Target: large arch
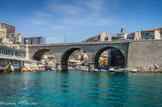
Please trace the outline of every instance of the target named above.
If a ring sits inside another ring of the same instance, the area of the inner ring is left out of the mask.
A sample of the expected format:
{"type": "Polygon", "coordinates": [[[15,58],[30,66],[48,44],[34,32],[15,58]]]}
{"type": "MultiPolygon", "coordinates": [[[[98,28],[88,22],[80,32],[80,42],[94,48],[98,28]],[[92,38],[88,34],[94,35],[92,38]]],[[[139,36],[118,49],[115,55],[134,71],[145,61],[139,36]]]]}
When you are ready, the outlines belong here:
{"type": "Polygon", "coordinates": [[[63,53],[61,60],[61,67],[62,71],[67,71],[68,69],[68,61],[69,57],[73,52],[77,50],[82,50],[79,48],[73,48],[69,49],[63,53]]]}
{"type": "Polygon", "coordinates": [[[35,60],[40,61],[42,56],[47,52],[51,50],[47,49],[40,49],[42,50],[38,50],[38,51],[34,53],[33,58],[32,56],[33,60],[35,60]]]}
{"type": "Polygon", "coordinates": [[[67,71],[68,69],[68,63],[70,62],[68,62],[70,55],[74,52],[78,50],[82,50],[87,54],[88,58],[89,58],[88,54],[86,53],[87,52],[80,48],[71,48],[67,50],[63,53],[61,60],[61,70],[63,71],[67,71]]]}
{"type": "MultiPolygon", "coordinates": [[[[123,52],[119,49],[118,48],[109,46],[110,47],[104,47],[99,50],[97,50],[99,51],[95,54],[94,63],[95,68],[98,68],[98,64],[100,55],[106,50],[110,49],[114,48],[113,49],[117,50],[117,52],[121,55],[120,60],[123,61],[123,65],[120,67],[125,67],[126,65],[126,59],[124,55],[124,53],[121,53],[123,52]]],[[[115,57],[117,57],[116,55],[115,57]]]]}

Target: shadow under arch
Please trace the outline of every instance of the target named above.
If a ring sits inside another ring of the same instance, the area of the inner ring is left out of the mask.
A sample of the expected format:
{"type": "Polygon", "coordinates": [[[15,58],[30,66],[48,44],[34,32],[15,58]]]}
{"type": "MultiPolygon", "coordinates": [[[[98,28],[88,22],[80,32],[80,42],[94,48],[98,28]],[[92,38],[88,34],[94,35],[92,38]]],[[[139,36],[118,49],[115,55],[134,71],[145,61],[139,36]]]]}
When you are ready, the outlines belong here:
{"type": "Polygon", "coordinates": [[[39,50],[35,53],[34,54],[32,58],[34,59],[32,60],[35,60],[40,61],[42,56],[47,52],[51,50],[47,49],[42,49],[40,50],[39,50]]]}
{"type": "MultiPolygon", "coordinates": [[[[121,66],[123,69],[126,65],[126,57],[125,59],[123,52],[122,54],[121,50],[115,47],[110,47],[112,46],[108,47],[104,47],[102,48],[95,54],[94,63],[95,68],[98,68],[99,62],[99,58],[101,54],[105,51],[109,49],[113,49],[117,51],[117,52],[120,56],[120,58],[119,58],[121,62],[123,62],[123,64],[121,64],[121,66]]],[[[116,57],[118,56],[113,56],[116,57]]]]}
{"type": "MultiPolygon", "coordinates": [[[[69,62],[68,61],[70,56],[73,52],[78,50],[82,50],[86,53],[87,52],[82,49],[78,48],[71,48],[67,50],[63,53],[61,60],[61,67],[62,71],[68,71],[68,64],[69,62]]],[[[89,56],[88,57],[89,59],[89,56]]]]}

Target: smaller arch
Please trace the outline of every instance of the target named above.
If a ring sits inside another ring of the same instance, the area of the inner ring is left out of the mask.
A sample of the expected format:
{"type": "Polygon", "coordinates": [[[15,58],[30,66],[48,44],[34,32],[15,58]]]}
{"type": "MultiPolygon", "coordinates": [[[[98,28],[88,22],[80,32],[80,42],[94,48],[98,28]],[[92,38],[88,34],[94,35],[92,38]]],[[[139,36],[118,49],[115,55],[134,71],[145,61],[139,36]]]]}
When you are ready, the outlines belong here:
{"type": "MultiPolygon", "coordinates": [[[[102,48],[95,54],[94,63],[95,68],[98,68],[100,55],[106,50],[111,49],[117,50],[116,51],[119,55],[121,57],[117,58],[122,61],[119,61],[123,63],[120,65],[122,68],[126,66],[126,62],[125,64],[126,59],[124,55],[121,50],[115,47],[109,46],[110,47],[106,47],[102,48]]],[[[118,55],[114,56],[115,58],[119,56],[116,56],[118,55]]],[[[117,64],[118,64],[118,63],[117,62],[117,64]]]]}
{"type": "Polygon", "coordinates": [[[42,56],[47,52],[51,50],[47,49],[42,49],[40,50],[39,50],[35,53],[34,54],[32,58],[34,59],[32,60],[35,60],[40,61],[42,56]]]}

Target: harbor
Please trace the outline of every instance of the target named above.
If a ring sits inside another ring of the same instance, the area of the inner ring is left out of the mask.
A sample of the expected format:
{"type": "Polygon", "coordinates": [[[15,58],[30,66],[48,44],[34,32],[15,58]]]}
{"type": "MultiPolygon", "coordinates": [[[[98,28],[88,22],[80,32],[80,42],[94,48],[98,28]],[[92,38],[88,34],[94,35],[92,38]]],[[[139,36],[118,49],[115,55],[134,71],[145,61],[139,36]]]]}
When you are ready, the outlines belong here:
{"type": "Polygon", "coordinates": [[[0,107],[8,106],[9,107],[162,107],[162,25],[161,21],[162,17],[162,0],[0,0],[0,107]]]}

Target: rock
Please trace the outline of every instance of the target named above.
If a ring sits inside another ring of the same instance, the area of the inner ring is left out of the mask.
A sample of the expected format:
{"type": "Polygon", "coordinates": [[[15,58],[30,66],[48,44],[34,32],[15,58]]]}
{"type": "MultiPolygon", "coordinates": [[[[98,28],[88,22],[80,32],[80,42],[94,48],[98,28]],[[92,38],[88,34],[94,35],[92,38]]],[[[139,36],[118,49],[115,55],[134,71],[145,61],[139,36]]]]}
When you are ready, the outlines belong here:
{"type": "Polygon", "coordinates": [[[159,69],[159,65],[157,64],[153,64],[155,70],[158,70],[159,69]]]}
{"type": "Polygon", "coordinates": [[[151,65],[150,64],[149,69],[151,72],[154,71],[154,67],[155,66],[151,65]]]}

